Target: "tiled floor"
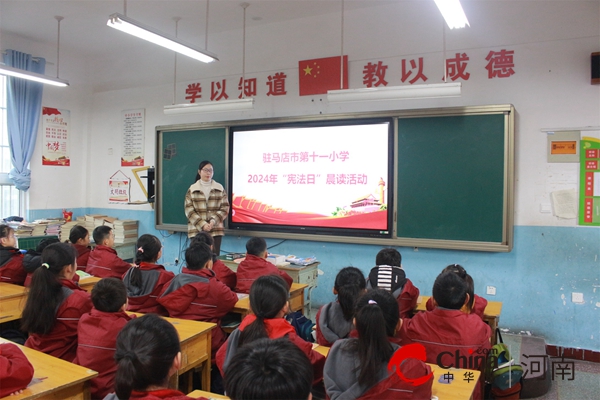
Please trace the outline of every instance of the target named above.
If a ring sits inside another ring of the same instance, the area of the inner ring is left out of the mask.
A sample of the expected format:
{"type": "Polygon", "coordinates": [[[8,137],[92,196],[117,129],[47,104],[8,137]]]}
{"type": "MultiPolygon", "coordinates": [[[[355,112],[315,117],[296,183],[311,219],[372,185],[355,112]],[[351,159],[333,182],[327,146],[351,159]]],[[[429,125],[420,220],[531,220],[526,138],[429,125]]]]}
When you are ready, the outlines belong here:
{"type": "Polygon", "coordinates": [[[600,364],[590,362],[574,360],[566,360],[574,362],[575,372],[572,377],[567,377],[563,380],[558,376],[552,381],[550,390],[547,394],[535,399],[554,400],[579,400],[596,399],[600,398],[600,364]]]}

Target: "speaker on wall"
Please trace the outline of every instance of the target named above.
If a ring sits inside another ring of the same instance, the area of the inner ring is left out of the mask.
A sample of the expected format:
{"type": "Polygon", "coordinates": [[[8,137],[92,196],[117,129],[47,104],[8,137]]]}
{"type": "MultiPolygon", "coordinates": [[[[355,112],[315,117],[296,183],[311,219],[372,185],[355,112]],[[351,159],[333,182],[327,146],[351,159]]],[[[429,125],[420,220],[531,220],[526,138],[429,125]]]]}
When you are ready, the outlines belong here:
{"type": "Polygon", "coordinates": [[[591,54],[591,84],[600,84],[600,52],[596,52],[591,54]]]}

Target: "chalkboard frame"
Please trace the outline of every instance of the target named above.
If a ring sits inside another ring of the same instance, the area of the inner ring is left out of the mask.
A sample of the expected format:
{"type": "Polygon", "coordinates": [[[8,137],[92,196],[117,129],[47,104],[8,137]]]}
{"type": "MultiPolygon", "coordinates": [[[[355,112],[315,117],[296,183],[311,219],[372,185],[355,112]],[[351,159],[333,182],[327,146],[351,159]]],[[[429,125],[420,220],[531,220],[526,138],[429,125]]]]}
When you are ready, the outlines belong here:
{"type": "MultiPolygon", "coordinates": [[[[394,121],[394,147],[398,147],[398,119],[487,115],[502,115],[504,123],[503,131],[502,200],[501,228],[498,225],[499,240],[489,241],[482,241],[424,238],[398,237],[396,224],[398,212],[397,195],[393,198],[394,216],[394,224],[391,238],[370,238],[255,231],[236,231],[226,230],[226,234],[238,236],[259,236],[271,238],[366,244],[389,246],[416,247],[498,252],[511,252],[513,245],[514,213],[514,134],[515,109],[511,104],[505,105],[473,106],[408,110],[400,110],[292,117],[244,120],[162,126],[156,127],[156,228],[169,231],[187,232],[187,226],[183,224],[174,224],[163,219],[163,169],[164,135],[174,131],[186,131],[216,129],[223,129],[225,137],[225,152],[222,156],[225,163],[224,175],[229,178],[229,128],[234,127],[280,123],[368,118],[381,118],[392,117],[394,121]]],[[[398,174],[398,154],[394,151],[394,187],[400,190],[397,180],[398,174]]],[[[197,164],[189,167],[193,173],[197,168],[197,164]]],[[[221,182],[228,192],[228,182],[221,182]]],[[[183,213],[183,198],[181,198],[181,209],[183,213]]]]}

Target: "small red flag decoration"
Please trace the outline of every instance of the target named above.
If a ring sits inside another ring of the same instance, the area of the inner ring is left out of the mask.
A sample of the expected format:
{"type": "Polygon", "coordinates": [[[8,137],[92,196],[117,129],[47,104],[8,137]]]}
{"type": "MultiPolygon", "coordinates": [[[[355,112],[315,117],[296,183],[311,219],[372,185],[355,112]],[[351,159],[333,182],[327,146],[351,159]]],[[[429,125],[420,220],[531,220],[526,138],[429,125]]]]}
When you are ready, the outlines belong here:
{"type": "Polygon", "coordinates": [[[299,61],[299,96],[326,94],[328,90],[348,89],[348,60],[347,56],[343,56],[343,87],[340,87],[341,67],[341,56],[323,58],[299,61]]]}

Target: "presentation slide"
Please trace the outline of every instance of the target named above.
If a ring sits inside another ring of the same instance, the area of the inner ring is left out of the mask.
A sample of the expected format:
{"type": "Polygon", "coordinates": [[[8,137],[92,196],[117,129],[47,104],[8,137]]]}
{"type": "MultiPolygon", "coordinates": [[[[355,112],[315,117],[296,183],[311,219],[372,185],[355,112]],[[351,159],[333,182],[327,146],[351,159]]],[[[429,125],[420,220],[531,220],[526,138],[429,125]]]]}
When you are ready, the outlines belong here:
{"type": "Polygon", "coordinates": [[[286,127],[277,129],[233,131],[232,140],[232,200],[231,223],[282,225],[293,227],[317,227],[368,230],[389,231],[388,220],[389,152],[390,122],[379,122],[374,124],[304,127],[286,127]]]}

